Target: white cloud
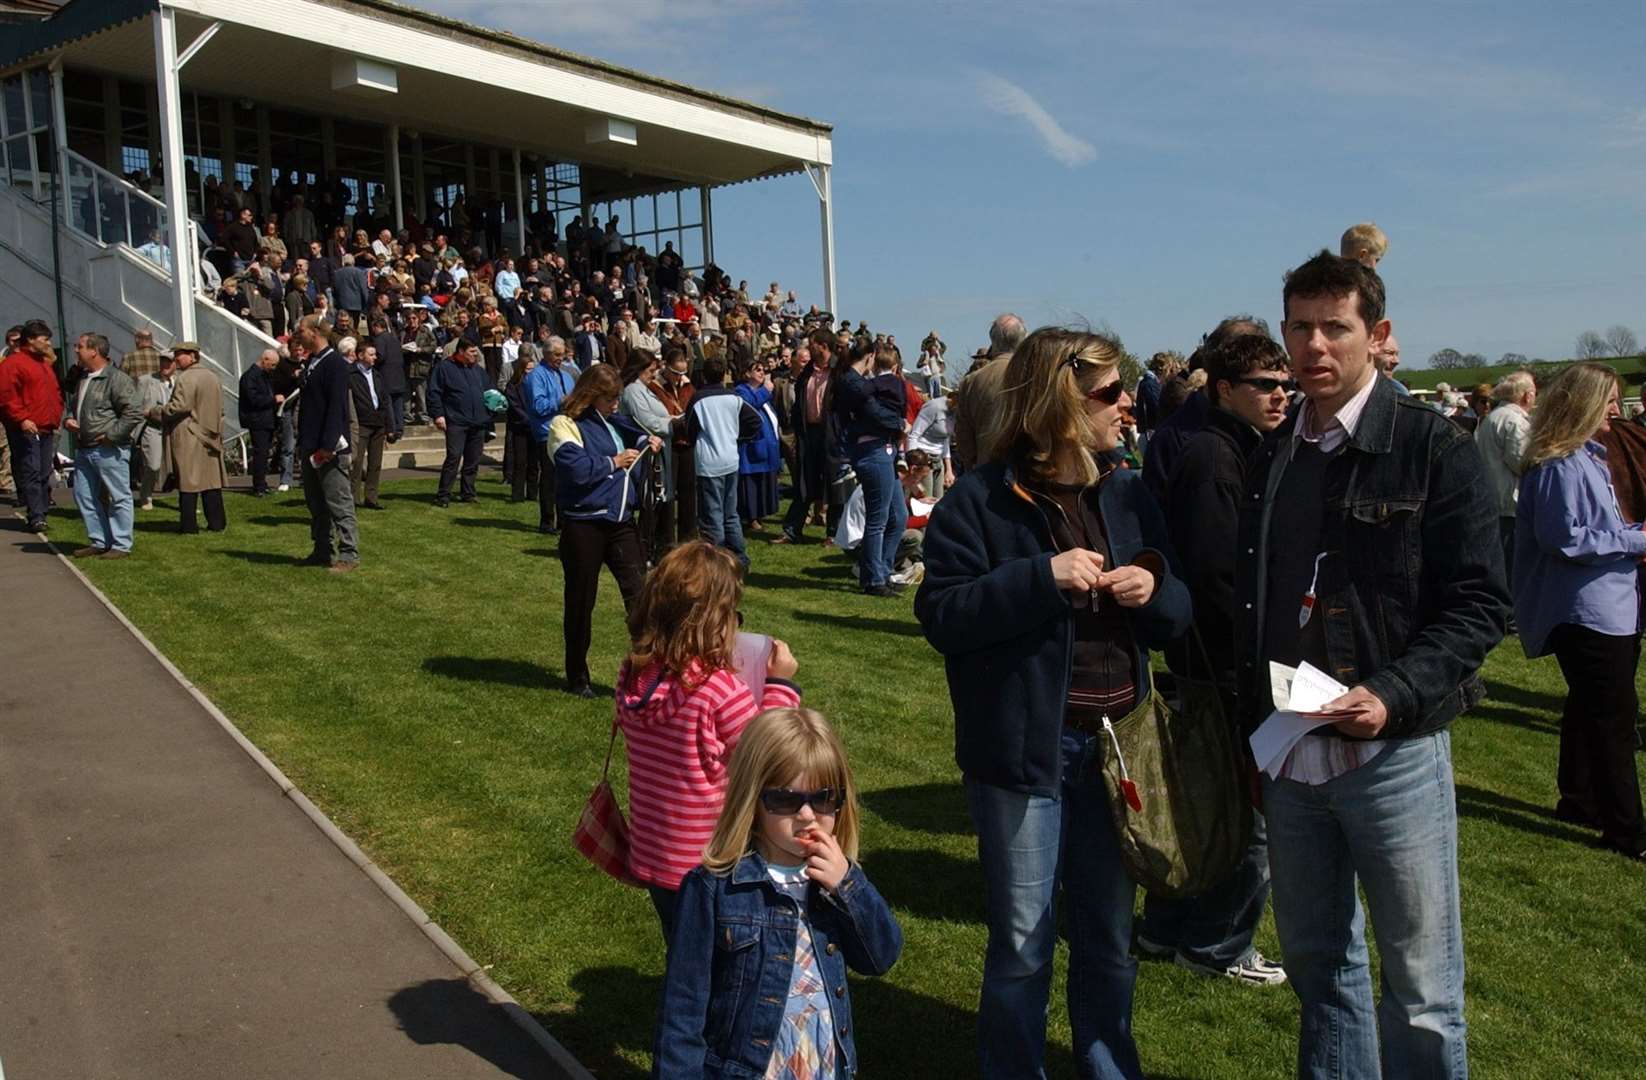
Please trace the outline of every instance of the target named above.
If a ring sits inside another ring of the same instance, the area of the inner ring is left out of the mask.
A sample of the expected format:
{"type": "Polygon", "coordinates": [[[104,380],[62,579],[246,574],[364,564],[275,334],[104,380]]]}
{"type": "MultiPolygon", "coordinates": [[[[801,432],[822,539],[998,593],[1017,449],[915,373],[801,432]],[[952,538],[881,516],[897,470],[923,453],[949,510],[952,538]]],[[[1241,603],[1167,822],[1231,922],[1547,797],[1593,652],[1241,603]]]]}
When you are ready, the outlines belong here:
{"type": "Polygon", "coordinates": [[[1093,144],[1070,133],[1027,91],[1009,80],[988,72],[980,72],[975,75],[984,106],[1000,114],[1021,119],[1027,123],[1050,155],[1065,166],[1072,168],[1089,163],[1096,158],[1097,152],[1093,144]]]}

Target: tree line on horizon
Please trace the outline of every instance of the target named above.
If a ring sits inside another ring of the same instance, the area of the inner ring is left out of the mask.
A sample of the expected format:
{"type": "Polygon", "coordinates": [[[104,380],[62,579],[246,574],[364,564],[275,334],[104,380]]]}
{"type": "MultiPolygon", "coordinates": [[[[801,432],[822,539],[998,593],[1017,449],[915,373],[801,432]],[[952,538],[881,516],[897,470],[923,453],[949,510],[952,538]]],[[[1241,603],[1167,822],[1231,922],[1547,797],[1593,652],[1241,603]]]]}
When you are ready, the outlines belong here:
{"type": "MultiPolygon", "coordinates": [[[[1634,332],[1627,327],[1620,324],[1611,327],[1602,334],[1593,330],[1585,330],[1577,336],[1573,357],[1578,360],[1595,360],[1633,356],[1640,354],[1639,342],[1634,332]]],[[[1447,370],[1479,368],[1494,366],[1527,366],[1550,363],[1540,358],[1534,360],[1516,352],[1505,352],[1495,365],[1481,353],[1465,353],[1449,347],[1434,352],[1429,359],[1429,368],[1447,370]]]]}

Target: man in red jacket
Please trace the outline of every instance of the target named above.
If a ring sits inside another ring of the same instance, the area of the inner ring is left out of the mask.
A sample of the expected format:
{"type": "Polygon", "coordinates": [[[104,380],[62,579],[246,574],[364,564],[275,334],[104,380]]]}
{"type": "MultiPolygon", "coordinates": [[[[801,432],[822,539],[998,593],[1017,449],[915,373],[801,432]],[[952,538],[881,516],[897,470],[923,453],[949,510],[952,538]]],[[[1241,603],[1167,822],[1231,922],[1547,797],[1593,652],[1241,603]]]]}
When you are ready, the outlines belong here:
{"type": "Polygon", "coordinates": [[[30,530],[44,533],[50,504],[49,479],[52,468],[54,437],[62,415],[62,394],[55,369],[56,357],[50,342],[50,328],[36,319],[23,325],[20,347],[0,361],[0,421],[4,427],[12,455],[14,480],[19,500],[26,510],[30,530]]]}

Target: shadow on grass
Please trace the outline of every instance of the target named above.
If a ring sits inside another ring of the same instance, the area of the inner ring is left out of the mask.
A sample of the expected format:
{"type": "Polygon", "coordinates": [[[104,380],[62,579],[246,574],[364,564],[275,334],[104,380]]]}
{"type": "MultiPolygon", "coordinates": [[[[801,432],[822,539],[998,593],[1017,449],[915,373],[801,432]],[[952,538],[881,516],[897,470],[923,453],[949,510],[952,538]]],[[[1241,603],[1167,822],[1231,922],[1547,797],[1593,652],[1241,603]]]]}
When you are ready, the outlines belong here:
{"type": "Polygon", "coordinates": [[[448,1044],[462,1047],[508,1076],[528,1080],[558,1076],[546,1054],[509,1017],[507,1013],[461,979],[428,980],[397,991],[385,1002],[405,1035],[420,1046],[448,1044]]]}
{"type": "Polygon", "coordinates": [[[951,783],[934,783],[883,789],[859,794],[862,803],[881,818],[900,827],[945,835],[971,835],[973,828],[963,788],[958,780],[951,783]]]}
{"type": "MultiPolygon", "coordinates": [[[[434,656],[423,660],[422,669],[432,674],[441,677],[529,689],[551,689],[564,691],[569,689],[569,685],[562,675],[553,672],[539,664],[516,659],[476,657],[434,656]]],[[[596,691],[608,695],[613,692],[611,687],[595,682],[593,686],[596,691]]]]}
{"type": "Polygon", "coordinates": [[[300,525],[308,526],[310,522],[303,517],[289,516],[261,515],[240,519],[247,524],[267,526],[300,525]]]}
{"type": "Polygon", "coordinates": [[[1465,720],[1481,719],[1542,733],[1558,734],[1559,728],[1558,721],[1551,721],[1529,711],[1524,708],[1506,704],[1494,704],[1489,700],[1466,713],[1465,720]]]}
{"type": "Polygon", "coordinates": [[[1502,795],[1476,786],[1461,783],[1456,785],[1459,817],[1477,818],[1562,842],[1584,844],[1593,839],[1594,833],[1560,822],[1550,808],[1502,795]]]}
{"type": "Polygon", "coordinates": [[[384,501],[392,500],[414,502],[431,506],[435,503],[437,495],[434,490],[411,492],[385,491],[380,494],[380,499],[384,501]]]}
{"type": "Polygon", "coordinates": [[[559,553],[556,549],[544,548],[530,548],[524,549],[521,554],[538,557],[559,559],[559,553]]]}
{"type": "Polygon", "coordinates": [[[453,517],[450,524],[468,528],[488,528],[512,531],[528,532],[535,534],[539,531],[536,525],[507,519],[453,517]]]}
{"type": "Polygon", "coordinates": [[[306,564],[306,556],[266,552],[223,549],[218,549],[215,553],[257,565],[302,566],[306,564]]]}
{"type": "Polygon", "coordinates": [[[880,618],[865,616],[845,615],[797,610],[792,613],[799,621],[824,624],[846,630],[876,632],[923,638],[923,631],[910,613],[901,618],[880,618]]]}
{"type": "Polygon", "coordinates": [[[1496,703],[1549,712],[1558,717],[1564,710],[1565,699],[1561,695],[1529,690],[1516,685],[1491,679],[1487,684],[1488,691],[1485,705],[1496,703]]]}
{"type": "Polygon", "coordinates": [[[926,849],[878,849],[863,856],[862,865],[865,873],[889,903],[922,917],[964,923],[983,923],[985,919],[983,874],[975,857],[960,858],[944,852],[926,849]]]}
{"type": "MultiPolygon", "coordinates": [[[[857,566],[854,559],[848,555],[840,559],[833,559],[820,565],[809,565],[801,568],[801,574],[813,578],[857,580],[857,566]]],[[[834,551],[839,549],[829,549],[834,551]]]]}
{"type": "Polygon", "coordinates": [[[843,580],[837,584],[786,574],[747,572],[743,578],[746,586],[776,591],[798,588],[836,592],[846,592],[855,591],[855,582],[848,583],[843,580]]]}

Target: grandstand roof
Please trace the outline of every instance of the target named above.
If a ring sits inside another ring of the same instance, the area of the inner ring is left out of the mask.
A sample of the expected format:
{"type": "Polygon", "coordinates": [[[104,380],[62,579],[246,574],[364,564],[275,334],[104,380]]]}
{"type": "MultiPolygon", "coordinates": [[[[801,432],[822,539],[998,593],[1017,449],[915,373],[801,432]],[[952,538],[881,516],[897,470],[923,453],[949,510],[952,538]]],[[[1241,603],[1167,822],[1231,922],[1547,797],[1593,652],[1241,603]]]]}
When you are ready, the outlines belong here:
{"type": "MultiPolygon", "coordinates": [[[[184,90],[253,100],[313,113],[400,125],[404,129],[499,146],[584,166],[585,198],[598,199],[686,185],[720,185],[797,171],[803,163],[832,163],[832,129],[828,124],[766,108],[385,0],[165,0],[177,13],[180,50],[214,21],[221,29],[181,72],[184,90]],[[398,90],[332,89],[333,62],[353,56],[394,67],[398,90]],[[587,136],[590,127],[611,118],[635,125],[635,146],[587,136]]],[[[0,45],[0,72],[60,55],[65,64],[143,82],[154,80],[153,34],[148,17],[162,0],[71,0],[48,18],[11,27],[0,45]]]]}

